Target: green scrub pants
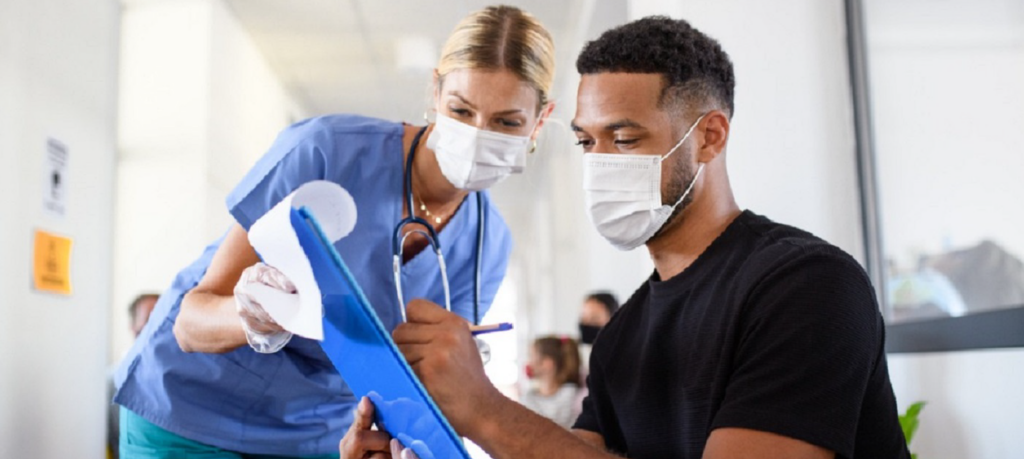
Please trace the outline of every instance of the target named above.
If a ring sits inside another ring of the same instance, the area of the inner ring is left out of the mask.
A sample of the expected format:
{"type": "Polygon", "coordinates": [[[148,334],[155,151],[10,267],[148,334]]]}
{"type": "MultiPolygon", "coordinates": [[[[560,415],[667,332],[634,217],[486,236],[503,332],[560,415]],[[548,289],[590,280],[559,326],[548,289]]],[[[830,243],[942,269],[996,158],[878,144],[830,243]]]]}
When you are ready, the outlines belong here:
{"type": "MultiPolygon", "coordinates": [[[[246,454],[225,450],[190,440],[172,433],[153,424],[129,410],[121,407],[120,412],[120,424],[119,455],[120,459],[296,459],[283,456],[246,454]]],[[[304,456],[305,459],[338,459],[338,454],[318,456],[304,456]]]]}

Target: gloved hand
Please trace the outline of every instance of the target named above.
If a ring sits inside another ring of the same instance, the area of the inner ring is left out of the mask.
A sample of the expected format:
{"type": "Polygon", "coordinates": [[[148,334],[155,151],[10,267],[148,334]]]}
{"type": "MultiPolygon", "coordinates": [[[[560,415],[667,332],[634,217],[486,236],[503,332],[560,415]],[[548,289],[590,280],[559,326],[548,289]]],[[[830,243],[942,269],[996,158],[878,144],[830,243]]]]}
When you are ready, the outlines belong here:
{"type": "Polygon", "coordinates": [[[275,289],[287,294],[297,295],[295,287],[289,279],[277,269],[260,262],[244,270],[234,289],[234,296],[238,313],[249,344],[257,353],[273,353],[278,351],[286,345],[292,337],[292,333],[285,330],[273,320],[260,303],[260,298],[253,287],[255,285],[264,285],[275,289]]]}

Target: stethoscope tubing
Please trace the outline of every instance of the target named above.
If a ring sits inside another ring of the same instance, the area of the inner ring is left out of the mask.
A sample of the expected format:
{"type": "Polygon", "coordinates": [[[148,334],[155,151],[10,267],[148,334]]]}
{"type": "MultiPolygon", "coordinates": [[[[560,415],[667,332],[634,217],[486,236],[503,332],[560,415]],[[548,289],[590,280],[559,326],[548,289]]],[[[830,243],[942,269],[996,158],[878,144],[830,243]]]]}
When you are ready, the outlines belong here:
{"type": "MultiPolygon", "coordinates": [[[[451,311],[450,288],[445,261],[441,249],[437,231],[428,221],[415,215],[415,210],[412,192],[412,166],[416,148],[427,128],[423,127],[415,136],[409,150],[406,161],[404,175],[405,198],[409,216],[401,219],[395,228],[392,238],[393,272],[400,313],[404,323],[407,319],[401,283],[401,272],[403,248],[406,238],[413,234],[420,234],[424,236],[437,256],[442,279],[446,310],[451,311]],[[426,229],[416,229],[406,234],[402,235],[404,227],[411,224],[417,224],[426,229]]],[[[484,232],[484,226],[486,222],[482,197],[476,192],[478,220],[477,236],[473,295],[474,299],[473,312],[473,323],[478,326],[480,318],[479,314],[481,274],[484,232]]]]}

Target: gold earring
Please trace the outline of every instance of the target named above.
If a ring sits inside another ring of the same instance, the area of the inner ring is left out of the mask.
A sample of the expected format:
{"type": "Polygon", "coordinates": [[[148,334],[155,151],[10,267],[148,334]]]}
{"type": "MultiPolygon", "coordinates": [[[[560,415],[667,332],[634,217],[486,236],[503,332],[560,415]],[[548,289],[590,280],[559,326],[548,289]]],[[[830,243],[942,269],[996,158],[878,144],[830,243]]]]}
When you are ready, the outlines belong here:
{"type": "Polygon", "coordinates": [[[535,140],[533,140],[531,147],[529,150],[529,153],[535,153],[535,152],[537,148],[537,141],[535,140]]]}

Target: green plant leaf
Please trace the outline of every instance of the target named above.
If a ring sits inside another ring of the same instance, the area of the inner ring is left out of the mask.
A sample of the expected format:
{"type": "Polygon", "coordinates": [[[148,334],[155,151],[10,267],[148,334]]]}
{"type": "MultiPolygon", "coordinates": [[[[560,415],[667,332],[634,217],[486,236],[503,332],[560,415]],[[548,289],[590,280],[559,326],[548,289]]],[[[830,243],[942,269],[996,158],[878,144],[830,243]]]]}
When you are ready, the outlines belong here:
{"type": "Polygon", "coordinates": [[[908,446],[912,440],[919,426],[919,421],[918,417],[926,402],[920,401],[911,405],[907,410],[905,414],[899,416],[899,422],[907,442],[908,446]]]}

